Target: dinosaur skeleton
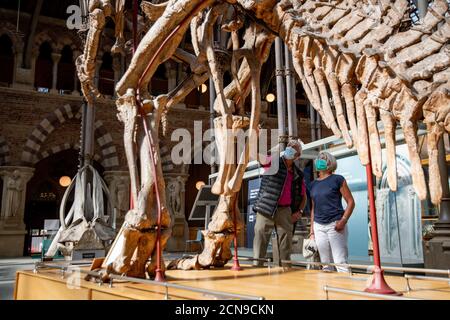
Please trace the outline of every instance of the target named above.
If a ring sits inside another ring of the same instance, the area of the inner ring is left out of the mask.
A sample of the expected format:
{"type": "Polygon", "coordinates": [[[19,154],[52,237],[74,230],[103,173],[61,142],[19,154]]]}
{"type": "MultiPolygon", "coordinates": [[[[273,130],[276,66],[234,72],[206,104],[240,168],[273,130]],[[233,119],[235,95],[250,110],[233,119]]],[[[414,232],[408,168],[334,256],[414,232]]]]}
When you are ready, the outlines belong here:
{"type": "MultiPolygon", "coordinates": [[[[450,130],[450,20],[448,3],[444,0],[433,0],[421,24],[414,25],[409,21],[410,7],[408,0],[337,0],[323,1],[301,0],[170,0],[160,4],[143,1],[141,7],[152,25],[139,44],[126,72],[116,87],[119,118],[125,125],[124,141],[131,178],[132,196],[135,207],[127,213],[124,224],[103,266],[110,272],[145,276],[145,270],[152,276],[155,271],[155,233],[158,209],[161,213],[162,246],[170,235],[170,216],[165,204],[163,179],[158,147],[159,122],[171,107],[186,97],[189,92],[212,76],[217,96],[214,106],[217,116],[213,122],[220,161],[218,177],[211,191],[221,196],[212,220],[204,232],[205,248],[201,254],[171,262],[168,268],[195,269],[222,266],[231,258],[230,246],[234,230],[242,230],[242,221],[233,222],[233,215],[239,216],[235,200],[241,186],[245,167],[250,159],[249,144],[256,138],[260,111],[260,72],[276,36],[280,37],[292,51],[294,67],[309,101],[335,135],[343,138],[348,147],[355,145],[363,165],[372,162],[374,175],[382,176],[381,146],[377,120],[383,123],[387,151],[388,185],[394,192],[397,188],[394,132],[398,122],[403,130],[411,162],[414,188],[420,199],[425,199],[427,187],[419,156],[416,130],[419,120],[427,124],[430,165],[430,192],[433,203],[440,203],[442,196],[438,166],[438,142],[444,132],[450,130]],[[170,92],[154,97],[148,90],[149,81],[159,65],[170,58],[190,65],[191,74],[170,92]],[[233,130],[248,127],[252,129],[237,165],[233,164],[233,130]],[[213,46],[212,39],[214,24],[231,34],[229,51],[219,50],[213,46]],[[191,34],[194,55],[177,47],[188,30],[191,34]],[[137,123],[145,112],[153,147],[144,141],[145,132],[137,123]],[[243,103],[249,95],[251,103],[250,118],[244,116],[243,103]],[[231,70],[233,81],[225,87],[223,77],[226,70],[231,70]],[[156,163],[156,172],[151,171],[149,152],[153,152],[156,163]],[[156,206],[155,187],[159,190],[161,207],[156,206]],[[136,151],[140,158],[140,169],[136,164],[136,151]],[[145,266],[150,256],[150,266],[145,266]]],[[[109,0],[93,1],[89,32],[84,53],[80,60],[79,73],[85,95],[95,92],[92,69],[105,16],[111,15],[105,7],[109,0]]]]}

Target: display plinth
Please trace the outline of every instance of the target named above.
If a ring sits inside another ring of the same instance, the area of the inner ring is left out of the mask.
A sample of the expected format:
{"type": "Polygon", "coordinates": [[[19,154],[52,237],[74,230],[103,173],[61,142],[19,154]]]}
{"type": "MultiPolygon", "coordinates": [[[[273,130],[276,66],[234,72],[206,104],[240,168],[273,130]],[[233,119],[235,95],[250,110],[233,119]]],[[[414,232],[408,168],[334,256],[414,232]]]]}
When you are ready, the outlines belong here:
{"type": "MultiPolygon", "coordinates": [[[[241,271],[231,271],[231,263],[220,269],[200,270],[196,271],[166,270],[166,282],[192,287],[243,295],[260,296],[270,300],[281,299],[291,299],[295,300],[310,299],[326,299],[326,294],[323,290],[324,286],[363,291],[371,275],[367,274],[356,274],[352,276],[344,273],[326,273],[316,270],[292,269],[285,271],[281,268],[260,268],[243,265],[241,271]]],[[[84,280],[84,274],[76,273],[65,273],[64,277],[60,271],[55,269],[41,269],[37,274],[32,271],[18,271],[16,279],[14,298],[18,300],[36,299],[41,300],[101,300],[110,299],[164,300],[166,292],[164,287],[151,284],[145,284],[126,282],[114,282],[112,288],[107,284],[101,285],[84,280]]],[[[427,281],[410,279],[410,285],[413,290],[409,293],[405,292],[406,287],[404,277],[387,276],[389,283],[394,290],[404,293],[404,297],[410,297],[428,299],[450,299],[450,288],[446,282],[427,281]]],[[[210,300],[219,298],[211,294],[204,294],[181,289],[169,288],[168,293],[170,299],[210,300]]],[[[370,299],[365,297],[341,293],[329,292],[329,299],[370,299]]]]}

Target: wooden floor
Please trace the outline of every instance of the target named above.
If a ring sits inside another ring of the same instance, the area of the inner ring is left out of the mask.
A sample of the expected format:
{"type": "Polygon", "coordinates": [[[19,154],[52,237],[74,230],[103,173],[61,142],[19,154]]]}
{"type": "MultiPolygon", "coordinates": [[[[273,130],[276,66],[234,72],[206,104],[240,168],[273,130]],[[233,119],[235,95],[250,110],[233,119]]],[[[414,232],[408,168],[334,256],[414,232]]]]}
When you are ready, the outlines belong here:
{"type": "MultiPolygon", "coordinates": [[[[326,295],[322,288],[326,285],[336,287],[362,291],[370,279],[370,275],[361,274],[327,273],[315,270],[293,269],[286,271],[279,268],[258,268],[250,266],[243,266],[243,271],[232,271],[227,268],[196,271],[190,271],[170,270],[166,272],[168,282],[212,290],[246,295],[261,296],[267,299],[286,299],[303,300],[326,299],[326,295]]],[[[63,279],[59,270],[41,270],[35,275],[32,271],[19,271],[16,278],[15,299],[90,299],[94,300],[105,299],[164,299],[165,288],[153,285],[124,282],[120,283],[114,282],[112,289],[106,284],[100,285],[85,281],[77,273],[67,274],[63,279]]],[[[403,277],[391,276],[386,276],[387,283],[394,289],[403,293],[405,297],[409,297],[425,299],[450,299],[450,285],[445,281],[410,280],[411,291],[406,293],[406,281],[403,277]]],[[[169,299],[215,299],[216,297],[201,293],[197,293],[181,289],[168,288],[169,299]]],[[[329,292],[329,299],[367,299],[369,298],[346,294],[329,292]]]]}

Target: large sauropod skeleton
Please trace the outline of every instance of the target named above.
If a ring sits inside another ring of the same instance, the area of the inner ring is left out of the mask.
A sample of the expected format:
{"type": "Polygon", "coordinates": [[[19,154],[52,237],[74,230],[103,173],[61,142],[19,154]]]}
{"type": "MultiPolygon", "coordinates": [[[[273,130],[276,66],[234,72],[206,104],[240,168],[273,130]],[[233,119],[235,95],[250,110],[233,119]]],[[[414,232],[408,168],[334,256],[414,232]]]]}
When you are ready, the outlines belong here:
{"type": "MultiPolygon", "coordinates": [[[[237,164],[232,161],[233,131],[242,128],[257,129],[261,102],[259,81],[261,66],[266,60],[275,37],[279,36],[288,46],[293,54],[294,66],[308,98],[328,127],[350,147],[355,144],[363,166],[371,161],[374,175],[381,176],[381,146],[377,120],[383,123],[388,157],[387,162],[390,189],[396,191],[395,130],[398,122],[404,133],[412,166],[413,184],[420,199],[426,198],[426,184],[420,161],[416,130],[419,122],[423,121],[427,124],[430,165],[430,189],[432,201],[439,204],[442,196],[438,166],[438,142],[443,133],[450,130],[450,56],[449,51],[450,23],[448,3],[444,0],[434,0],[420,24],[413,24],[409,18],[410,6],[408,0],[332,0],[328,1],[222,0],[170,0],[162,4],[142,3],[143,10],[153,24],[140,43],[126,72],[116,87],[119,117],[125,124],[124,140],[130,173],[134,208],[128,212],[123,226],[104,264],[108,272],[144,276],[146,269],[151,276],[155,270],[155,232],[157,212],[161,212],[162,246],[170,234],[170,216],[165,206],[164,187],[158,147],[158,132],[160,119],[171,107],[211,76],[218,96],[213,106],[217,114],[214,123],[220,166],[213,192],[220,195],[220,201],[205,234],[205,248],[201,254],[171,262],[169,268],[194,269],[222,266],[231,258],[230,246],[233,230],[241,230],[242,222],[233,223],[233,214],[239,215],[235,200],[241,186],[244,170],[250,157],[248,145],[257,137],[257,130],[251,130],[237,164]],[[172,57],[189,65],[192,73],[171,92],[155,97],[148,92],[149,81],[159,65],[172,57]],[[214,23],[231,34],[228,51],[217,50],[211,41],[214,23]],[[194,54],[186,52],[178,47],[184,35],[190,30],[194,54]],[[152,143],[146,143],[145,131],[136,124],[144,118],[147,123],[152,143]],[[223,74],[230,65],[233,79],[229,85],[224,85],[223,74]],[[250,118],[244,116],[243,105],[248,95],[251,101],[250,118]],[[136,163],[136,151],[140,158],[140,175],[136,163]],[[151,168],[152,157],[156,162],[156,169],[151,168]],[[147,266],[149,256],[152,262],[147,266]]],[[[87,45],[84,52],[97,49],[87,45]]]]}

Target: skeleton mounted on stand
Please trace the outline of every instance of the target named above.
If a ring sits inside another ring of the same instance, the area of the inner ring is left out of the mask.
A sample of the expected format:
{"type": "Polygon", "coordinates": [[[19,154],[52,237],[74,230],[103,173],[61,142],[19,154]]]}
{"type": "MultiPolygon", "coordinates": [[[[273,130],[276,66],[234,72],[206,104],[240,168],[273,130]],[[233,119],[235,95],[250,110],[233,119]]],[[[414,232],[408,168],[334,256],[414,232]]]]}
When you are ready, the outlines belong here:
{"type": "MultiPolygon", "coordinates": [[[[103,265],[107,272],[144,277],[146,272],[153,277],[164,270],[161,253],[170,234],[170,214],[166,207],[165,188],[158,145],[159,128],[161,120],[171,107],[181,101],[193,90],[212,76],[216,93],[214,127],[220,163],[218,176],[211,190],[221,198],[212,219],[204,233],[205,248],[201,254],[171,262],[169,268],[196,269],[223,266],[231,257],[230,247],[234,232],[241,230],[242,224],[236,202],[246,166],[251,157],[248,146],[257,139],[261,103],[260,86],[261,67],[268,57],[275,37],[279,36],[291,50],[295,69],[309,101],[336,136],[343,138],[348,147],[355,145],[363,165],[373,164],[373,174],[381,175],[381,143],[377,123],[378,118],[384,124],[390,189],[396,190],[395,131],[397,120],[404,133],[412,164],[413,183],[420,200],[426,197],[425,177],[420,162],[416,130],[418,121],[425,120],[429,132],[428,147],[430,159],[430,188],[432,201],[439,204],[442,194],[437,165],[437,142],[444,132],[450,130],[449,66],[448,43],[450,36],[448,4],[445,0],[434,0],[421,24],[404,29],[403,25],[409,14],[409,2],[405,0],[380,0],[376,11],[372,1],[356,0],[313,1],[237,0],[220,1],[206,0],[171,0],[160,4],[143,1],[141,7],[152,25],[137,47],[127,70],[116,86],[118,117],[124,124],[124,143],[131,179],[131,195],[134,206],[126,215],[124,224],[103,265]],[[158,66],[171,58],[189,65],[191,73],[174,90],[154,97],[147,88],[158,66]],[[233,133],[240,128],[251,128],[244,150],[237,157],[240,161],[232,161],[233,133]],[[226,53],[213,46],[213,30],[216,23],[231,35],[226,53]],[[193,54],[178,47],[187,31],[191,32],[193,54]],[[250,117],[244,116],[243,107],[248,95],[251,107],[250,117]],[[233,81],[225,86],[223,77],[229,67],[233,81]]],[[[83,56],[79,59],[78,70],[85,97],[98,94],[93,84],[95,60],[105,17],[120,14],[120,7],[114,11],[110,1],[90,1],[90,27],[83,56]]]]}

